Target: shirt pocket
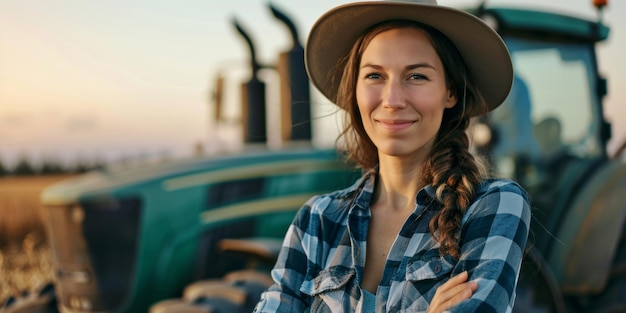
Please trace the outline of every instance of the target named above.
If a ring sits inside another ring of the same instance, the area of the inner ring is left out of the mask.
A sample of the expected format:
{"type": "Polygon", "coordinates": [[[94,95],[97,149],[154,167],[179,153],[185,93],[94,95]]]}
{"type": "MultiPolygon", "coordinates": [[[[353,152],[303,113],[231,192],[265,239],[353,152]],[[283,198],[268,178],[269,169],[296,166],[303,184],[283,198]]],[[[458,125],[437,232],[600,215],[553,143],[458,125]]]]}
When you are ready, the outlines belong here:
{"type": "Polygon", "coordinates": [[[419,256],[415,256],[408,261],[402,289],[402,294],[393,299],[400,303],[401,312],[425,312],[428,308],[429,304],[432,299],[437,288],[449,279],[452,273],[454,266],[452,261],[439,255],[438,250],[435,249],[419,256]]]}
{"type": "Polygon", "coordinates": [[[407,264],[406,277],[405,277],[407,281],[438,280],[444,279],[447,280],[449,278],[454,267],[454,262],[450,259],[439,255],[438,250],[435,249],[420,256],[416,256],[409,260],[407,264]]]}
{"type": "Polygon", "coordinates": [[[320,271],[315,277],[305,281],[300,289],[300,291],[312,297],[311,306],[311,312],[343,312],[350,307],[350,285],[354,283],[355,271],[354,269],[338,266],[330,268],[320,271]]]}

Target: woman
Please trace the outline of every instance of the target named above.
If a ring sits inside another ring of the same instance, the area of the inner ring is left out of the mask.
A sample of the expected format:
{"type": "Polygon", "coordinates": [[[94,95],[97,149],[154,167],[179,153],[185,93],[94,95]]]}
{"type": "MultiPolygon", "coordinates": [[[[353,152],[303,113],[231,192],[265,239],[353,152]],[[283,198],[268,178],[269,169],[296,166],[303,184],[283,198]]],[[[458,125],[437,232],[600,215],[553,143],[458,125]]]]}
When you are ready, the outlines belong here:
{"type": "Polygon", "coordinates": [[[314,85],[346,112],[345,130],[342,134],[349,158],[365,170],[365,176],[350,188],[310,199],[298,213],[286,236],[278,261],[272,273],[275,283],[263,295],[255,312],[482,312],[507,312],[513,309],[517,279],[530,222],[527,194],[513,181],[486,179],[479,164],[470,153],[466,131],[470,118],[497,107],[509,93],[512,79],[511,61],[506,48],[497,34],[477,18],[463,12],[430,3],[371,1],[337,7],[324,14],[312,28],[306,48],[307,71],[314,85]]]}

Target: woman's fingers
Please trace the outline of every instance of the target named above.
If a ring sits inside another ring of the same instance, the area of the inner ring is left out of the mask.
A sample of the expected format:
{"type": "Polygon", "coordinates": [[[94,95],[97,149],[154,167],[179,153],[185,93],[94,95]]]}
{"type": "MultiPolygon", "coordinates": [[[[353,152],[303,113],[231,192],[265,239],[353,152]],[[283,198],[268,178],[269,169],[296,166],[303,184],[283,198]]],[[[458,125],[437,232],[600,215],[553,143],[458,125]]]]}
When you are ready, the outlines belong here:
{"type": "Polygon", "coordinates": [[[470,298],[473,293],[477,290],[477,283],[472,281],[468,282],[468,272],[463,272],[449,279],[448,281],[438,288],[433,299],[430,304],[428,313],[439,313],[444,311],[464,300],[470,298]]]}
{"type": "Polygon", "coordinates": [[[476,282],[471,281],[469,282],[465,282],[455,286],[451,288],[442,294],[442,299],[445,310],[453,306],[466,299],[469,299],[476,290],[477,286],[476,282]]]}
{"type": "Polygon", "coordinates": [[[448,281],[438,288],[438,292],[440,290],[444,290],[444,291],[459,285],[460,284],[467,281],[468,277],[468,275],[467,271],[463,271],[457,275],[450,278],[448,281]]]}

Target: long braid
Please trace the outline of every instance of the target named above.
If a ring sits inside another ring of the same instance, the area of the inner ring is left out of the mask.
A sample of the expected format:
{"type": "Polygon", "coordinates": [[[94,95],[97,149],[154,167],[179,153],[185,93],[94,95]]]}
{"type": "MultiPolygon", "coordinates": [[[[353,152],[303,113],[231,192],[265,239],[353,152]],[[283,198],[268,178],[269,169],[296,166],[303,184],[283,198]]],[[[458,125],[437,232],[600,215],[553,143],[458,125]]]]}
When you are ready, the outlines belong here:
{"type": "Polygon", "coordinates": [[[463,117],[460,121],[444,124],[453,127],[452,129],[441,129],[440,136],[437,146],[432,152],[424,167],[423,173],[425,182],[430,184],[436,189],[436,198],[441,204],[441,209],[431,220],[429,226],[431,232],[440,243],[440,254],[449,254],[456,258],[460,255],[459,246],[459,241],[462,217],[474,199],[476,188],[484,176],[484,172],[478,162],[469,151],[469,140],[465,131],[469,123],[468,117],[463,117]]]}
{"type": "Polygon", "coordinates": [[[431,29],[427,32],[431,35],[433,45],[444,65],[448,87],[457,98],[457,104],[444,112],[442,123],[434,146],[423,168],[422,176],[424,184],[430,184],[436,189],[436,198],[441,204],[441,209],[431,220],[429,224],[430,230],[435,239],[440,242],[440,254],[449,254],[457,259],[460,255],[460,242],[461,220],[474,199],[476,189],[486,174],[484,166],[469,152],[469,139],[466,132],[470,121],[470,116],[478,116],[488,111],[484,99],[475,85],[469,72],[455,46],[444,36],[436,30],[431,29]]]}

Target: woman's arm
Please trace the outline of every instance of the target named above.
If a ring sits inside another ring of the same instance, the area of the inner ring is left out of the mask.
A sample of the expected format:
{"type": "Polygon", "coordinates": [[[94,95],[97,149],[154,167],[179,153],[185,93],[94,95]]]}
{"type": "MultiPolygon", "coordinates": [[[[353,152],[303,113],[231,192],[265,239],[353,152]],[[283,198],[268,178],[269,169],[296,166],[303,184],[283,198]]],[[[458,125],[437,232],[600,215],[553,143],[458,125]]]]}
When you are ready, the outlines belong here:
{"type": "Polygon", "coordinates": [[[307,295],[300,292],[300,288],[306,274],[308,259],[306,250],[303,241],[309,225],[311,206],[315,198],[313,198],[299,210],[287,232],[280,252],[276,263],[272,271],[272,277],[275,283],[267,289],[262,295],[260,301],[253,312],[289,312],[298,313],[305,312],[309,304],[310,300],[307,295]]]}
{"type": "Polygon", "coordinates": [[[515,299],[515,291],[530,224],[530,207],[527,194],[519,185],[513,182],[501,180],[491,182],[486,190],[480,192],[475,202],[471,205],[463,219],[461,235],[461,256],[454,272],[468,271],[469,281],[477,282],[478,288],[469,299],[450,309],[450,312],[511,312],[515,299]]]}
{"type": "Polygon", "coordinates": [[[439,287],[438,287],[433,299],[430,304],[426,313],[442,313],[464,300],[469,299],[476,290],[478,286],[475,281],[468,281],[468,273],[464,271],[459,274],[451,278],[445,283],[439,287]]]}

